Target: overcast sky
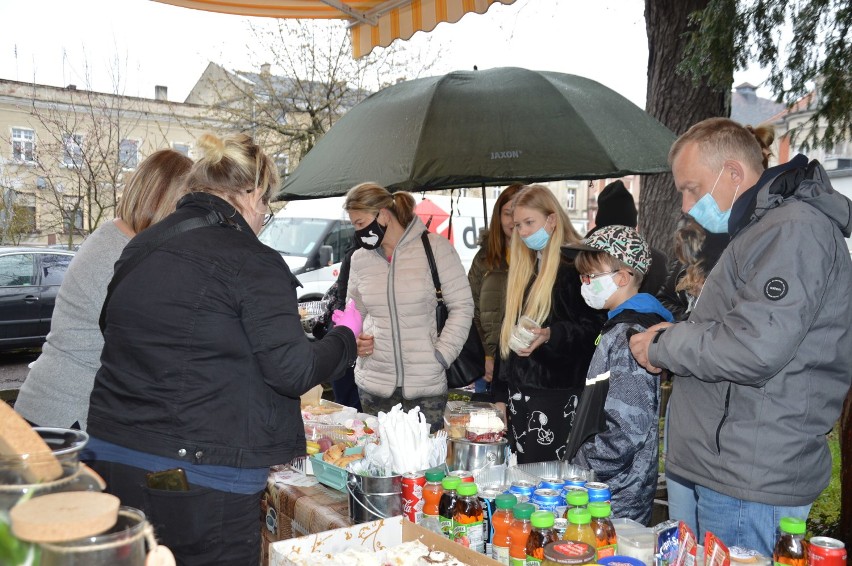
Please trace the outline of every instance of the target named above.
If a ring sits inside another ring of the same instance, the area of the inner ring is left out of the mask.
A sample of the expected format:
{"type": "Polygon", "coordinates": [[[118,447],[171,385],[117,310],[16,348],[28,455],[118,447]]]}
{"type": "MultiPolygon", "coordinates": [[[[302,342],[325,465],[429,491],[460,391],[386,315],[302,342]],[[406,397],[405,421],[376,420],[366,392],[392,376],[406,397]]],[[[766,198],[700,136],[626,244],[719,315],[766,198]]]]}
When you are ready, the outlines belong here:
{"type": "MultiPolygon", "coordinates": [[[[4,23],[0,41],[0,78],[60,86],[71,84],[113,93],[113,67],[118,59],[124,94],[152,98],[155,84],[169,87],[169,99],[182,102],[210,60],[245,71],[252,63],[247,46],[251,41],[246,18],[179,8],[147,0],[0,0],[0,20],[4,23]]],[[[469,14],[456,24],[441,23],[432,33],[430,40],[439,44],[443,55],[430,74],[440,74],[454,70],[514,66],[576,74],[599,81],[644,108],[647,58],[643,0],[517,0],[512,6],[493,5],[486,15],[469,14]]],[[[760,69],[736,74],[735,85],[745,81],[760,84],[765,75],[760,69]]],[[[412,38],[415,44],[424,39],[422,31],[412,38]]]]}

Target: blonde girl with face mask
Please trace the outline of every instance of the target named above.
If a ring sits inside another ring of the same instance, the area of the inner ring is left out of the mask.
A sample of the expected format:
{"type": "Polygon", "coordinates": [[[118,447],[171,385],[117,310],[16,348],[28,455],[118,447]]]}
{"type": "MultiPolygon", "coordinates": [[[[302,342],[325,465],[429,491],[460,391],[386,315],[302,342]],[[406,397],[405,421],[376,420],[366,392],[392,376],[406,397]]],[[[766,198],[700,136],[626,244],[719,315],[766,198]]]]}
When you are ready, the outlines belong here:
{"type": "Polygon", "coordinates": [[[506,404],[509,424],[509,440],[520,464],[561,459],[578,399],[585,382],[585,375],[594,350],[595,337],[603,322],[603,315],[587,306],[580,293],[579,276],[570,259],[562,253],[561,245],[581,240],[564,209],[548,188],[541,185],[531,185],[521,188],[513,202],[514,230],[512,234],[504,319],[500,331],[499,358],[496,363],[494,386],[495,400],[506,404]],[[529,347],[512,350],[509,345],[516,324],[523,315],[539,324],[529,347]]]}

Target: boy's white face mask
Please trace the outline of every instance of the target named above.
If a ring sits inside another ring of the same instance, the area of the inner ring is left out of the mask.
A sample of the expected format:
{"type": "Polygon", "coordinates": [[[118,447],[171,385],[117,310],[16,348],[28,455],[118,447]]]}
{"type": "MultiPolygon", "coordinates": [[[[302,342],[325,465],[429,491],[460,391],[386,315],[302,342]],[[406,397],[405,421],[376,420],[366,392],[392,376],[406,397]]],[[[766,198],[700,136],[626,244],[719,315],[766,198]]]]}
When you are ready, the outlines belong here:
{"type": "Polygon", "coordinates": [[[583,283],[581,286],[581,294],[587,305],[594,309],[598,310],[603,309],[606,302],[619,288],[614,281],[614,274],[607,275],[598,277],[592,280],[587,284],[583,283]]]}

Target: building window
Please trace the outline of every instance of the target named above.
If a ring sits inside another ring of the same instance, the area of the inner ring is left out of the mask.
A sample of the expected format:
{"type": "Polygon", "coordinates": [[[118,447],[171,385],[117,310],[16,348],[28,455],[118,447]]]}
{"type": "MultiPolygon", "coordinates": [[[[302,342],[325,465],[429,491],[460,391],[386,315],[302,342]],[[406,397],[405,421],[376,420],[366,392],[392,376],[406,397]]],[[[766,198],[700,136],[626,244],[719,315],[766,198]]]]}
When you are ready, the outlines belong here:
{"type": "Polygon", "coordinates": [[[81,167],[83,163],[83,150],[82,146],[83,142],[83,136],[78,134],[69,134],[64,136],[63,141],[64,145],[63,154],[63,165],[70,167],[81,167]]]}
{"type": "Polygon", "coordinates": [[[25,205],[16,207],[16,213],[18,216],[18,225],[22,232],[29,233],[35,233],[37,228],[36,223],[36,207],[31,205],[25,205]]]}
{"type": "Polygon", "coordinates": [[[72,233],[72,228],[75,233],[83,230],[83,210],[78,208],[77,209],[67,210],[63,210],[63,223],[64,233],[72,233]]]}
{"type": "Polygon", "coordinates": [[[179,153],[185,156],[190,157],[190,145],[188,144],[174,142],[176,143],[172,143],[172,148],[179,153]]]}
{"type": "Polygon", "coordinates": [[[566,208],[569,210],[576,210],[576,188],[567,188],[566,191],[566,208]]]}
{"type": "Polygon", "coordinates": [[[12,128],[12,157],[15,161],[31,163],[35,162],[35,130],[19,128],[12,128]]]}
{"type": "Polygon", "coordinates": [[[139,144],[138,140],[126,139],[122,139],[119,145],[119,153],[118,157],[120,166],[127,169],[135,169],[138,165],[138,148],[139,144]]]}
{"type": "Polygon", "coordinates": [[[286,154],[279,154],[275,156],[275,163],[279,173],[282,180],[288,175],[289,169],[289,155],[285,153],[286,154]]]}

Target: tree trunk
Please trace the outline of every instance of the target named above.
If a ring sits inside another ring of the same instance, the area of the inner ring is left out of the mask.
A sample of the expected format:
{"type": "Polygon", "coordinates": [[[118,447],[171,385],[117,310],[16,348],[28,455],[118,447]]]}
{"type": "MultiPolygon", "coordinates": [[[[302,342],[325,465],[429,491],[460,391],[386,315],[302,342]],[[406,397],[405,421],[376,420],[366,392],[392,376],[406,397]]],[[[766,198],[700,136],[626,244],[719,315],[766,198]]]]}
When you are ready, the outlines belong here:
{"type": "Polygon", "coordinates": [[[839,440],[841,460],[841,512],[838,538],[847,542],[847,564],[852,565],[852,553],[848,547],[852,541],[852,471],[850,467],[852,456],[852,388],[850,388],[844,403],[840,421],[840,436],[839,440]]]}
{"type": "MultiPolygon", "coordinates": [[[[689,29],[688,14],[702,9],[708,4],[708,0],[645,0],[645,17],[649,51],[646,111],[678,135],[682,134],[693,124],[707,118],[728,115],[726,104],[727,93],[713,90],[703,81],[696,83],[689,77],[678,74],[676,69],[682,58],[687,40],[683,35],[689,29]]],[[[643,177],[640,198],[640,229],[651,245],[673,256],[673,236],[680,213],[681,199],[674,187],[671,173],[643,177]]]]}

